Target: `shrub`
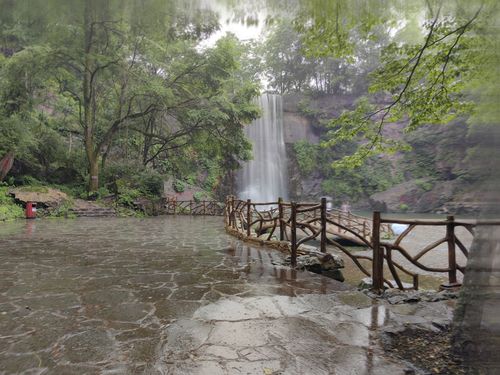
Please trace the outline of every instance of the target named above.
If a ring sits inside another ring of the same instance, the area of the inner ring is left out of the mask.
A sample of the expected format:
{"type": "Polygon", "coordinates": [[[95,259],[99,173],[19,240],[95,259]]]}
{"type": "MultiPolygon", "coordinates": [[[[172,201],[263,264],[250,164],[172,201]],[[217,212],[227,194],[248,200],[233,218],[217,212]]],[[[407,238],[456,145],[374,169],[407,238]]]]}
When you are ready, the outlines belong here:
{"type": "Polygon", "coordinates": [[[125,188],[124,189],[120,189],[118,198],[117,203],[122,205],[131,207],[133,206],[135,201],[142,195],[141,191],[137,189],[125,188]]]}
{"type": "Polygon", "coordinates": [[[24,212],[23,208],[19,205],[17,205],[12,197],[8,195],[8,185],[0,183],[0,221],[11,220],[24,217],[24,212]]]}
{"type": "Polygon", "coordinates": [[[151,170],[146,170],[138,176],[136,182],[138,187],[144,194],[148,195],[152,195],[159,196],[163,191],[163,178],[158,172],[151,170]]]}
{"type": "Polygon", "coordinates": [[[73,207],[73,201],[71,200],[66,200],[61,204],[49,213],[50,218],[51,217],[57,217],[74,218],[77,216],[69,210],[73,207]]]}
{"type": "Polygon", "coordinates": [[[135,162],[115,162],[109,164],[106,169],[102,174],[102,180],[107,188],[113,191],[116,189],[120,194],[120,189],[127,185],[127,189],[132,189],[139,190],[143,195],[150,196],[160,196],[163,190],[163,175],[154,170],[146,168],[146,170],[142,164],[135,162]],[[120,181],[121,186],[117,188],[113,186],[118,185],[118,181],[120,181]]]}
{"type": "Polygon", "coordinates": [[[185,183],[182,181],[177,179],[173,182],[173,186],[174,190],[178,193],[180,193],[184,192],[185,188],[185,183]]]}
{"type": "Polygon", "coordinates": [[[23,176],[16,177],[14,181],[16,185],[31,186],[39,186],[43,185],[43,183],[34,177],[33,177],[29,175],[23,175],[23,176]]]}
{"type": "Polygon", "coordinates": [[[206,194],[207,193],[198,191],[193,194],[193,199],[197,202],[198,202],[202,201],[206,199],[206,194]]]}
{"type": "Polygon", "coordinates": [[[416,186],[420,188],[425,191],[429,191],[433,189],[434,185],[431,181],[420,180],[416,180],[415,182],[416,186]]]}
{"type": "Polygon", "coordinates": [[[317,147],[306,141],[302,140],[295,143],[293,147],[295,152],[296,160],[301,174],[305,176],[309,174],[314,171],[316,167],[317,155],[317,147]]]}

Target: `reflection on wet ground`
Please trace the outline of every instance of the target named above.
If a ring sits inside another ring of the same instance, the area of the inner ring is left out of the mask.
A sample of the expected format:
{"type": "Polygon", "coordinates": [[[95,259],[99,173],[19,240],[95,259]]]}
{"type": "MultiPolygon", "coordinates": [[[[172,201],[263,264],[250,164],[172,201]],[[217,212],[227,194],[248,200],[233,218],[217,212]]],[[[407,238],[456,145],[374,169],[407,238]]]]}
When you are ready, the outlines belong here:
{"type": "Polygon", "coordinates": [[[441,311],[400,312],[401,306],[378,306],[365,296],[345,284],[310,273],[293,271],[272,265],[283,255],[278,252],[250,247],[225,234],[220,218],[198,217],[162,217],[143,219],[104,219],[50,220],[7,223],[0,226],[0,373],[61,374],[136,373],[159,374],[230,374],[235,373],[264,374],[276,373],[305,374],[324,374],[401,373],[405,367],[385,358],[379,348],[376,327],[421,319],[423,324],[430,319],[425,315],[449,317],[441,311]]]}

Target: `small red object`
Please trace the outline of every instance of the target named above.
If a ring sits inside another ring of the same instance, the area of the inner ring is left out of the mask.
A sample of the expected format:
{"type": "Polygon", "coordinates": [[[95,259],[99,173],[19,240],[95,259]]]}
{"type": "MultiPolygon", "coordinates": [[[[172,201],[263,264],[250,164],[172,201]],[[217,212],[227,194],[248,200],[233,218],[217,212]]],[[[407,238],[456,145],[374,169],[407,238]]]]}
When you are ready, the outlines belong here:
{"type": "Polygon", "coordinates": [[[36,208],[37,204],[34,202],[27,202],[26,205],[26,212],[25,210],[26,218],[28,219],[32,219],[36,218],[36,213],[37,209],[36,208]]]}

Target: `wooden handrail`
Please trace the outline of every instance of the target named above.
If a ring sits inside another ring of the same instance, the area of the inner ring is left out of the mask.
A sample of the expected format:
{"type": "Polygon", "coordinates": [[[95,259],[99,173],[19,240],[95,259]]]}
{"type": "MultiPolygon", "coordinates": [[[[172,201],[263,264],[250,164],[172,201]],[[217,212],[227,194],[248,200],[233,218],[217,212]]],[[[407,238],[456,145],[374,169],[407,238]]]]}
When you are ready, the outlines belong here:
{"type": "Polygon", "coordinates": [[[393,253],[400,252],[404,259],[423,271],[448,273],[448,282],[446,286],[457,286],[457,271],[464,273],[464,267],[456,263],[456,247],[467,257],[469,252],[465,245],[456,237],[455,228],[462,226],[472,233],[476,225],[500,225],[500,221],[495,220],[477,221],[458,221],[453,218],[425,220],[394,219],[386,218],[374,211],[372,219],[336,209],[326,210],[326,199],[322,199],[320,203],[309,203],[285,202],[280,197],[277,202],[264,203],[239,200],[232,196],[226,200],[226,230],[242,239],[280,248],[287,243],[291,252],[292,264],[296,264],[296,259],[299,245],[314,240],[319,242],[321,251],[326,251],[326,245],[333,244],[354,262],[362,272],[372,277],[373,288],[381,292],[386,286],[403,288],[398,272],[402,272],[413,278],[413,288],[418,289],[418,274],[410,271],[394,260],[393,253]],[[445,238],[423,247],[421,250],[415,249],[412,256],[401,243],[406,236],[416,228],[427,225],[446,227],[447,233],[445,238]],[[448,247],[448,264],[447,268],[426,266],[418,260],[425,254],[432,251],[442,243],[446,243],[448,247]],[[369,248],[372,252],[371,256],[352,254],[331,237],[333,236],[347,239],[369,248]],[[390,224],[407,224],[408,228],[396,237],[390,224]],[[360,259],[372,261],[371,275],[361,264],[360,259]],[[387,280],[384,276],[385,264],[394,278],[394,282],[387,280]],[[271,205],[277,206],[267,210],[257,210],[256,206],[271,205]],[[275,232],[279,227],[279,237],[273,237],[275,232]],[[392,237],[391,243],[384,240],[392,237]]]}

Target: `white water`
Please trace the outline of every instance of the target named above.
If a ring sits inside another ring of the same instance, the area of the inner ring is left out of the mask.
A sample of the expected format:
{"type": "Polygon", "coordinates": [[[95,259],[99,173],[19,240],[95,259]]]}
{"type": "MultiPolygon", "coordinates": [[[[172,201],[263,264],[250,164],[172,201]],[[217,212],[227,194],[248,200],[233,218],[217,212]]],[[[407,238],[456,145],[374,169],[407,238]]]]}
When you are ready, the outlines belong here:
{"type": "Polygon", "coordinates": [[[245,133],[252,143],[253,149],[253,159],[244,164],[238,175],[238,195],[240,199],[250,199],[256,202],[272,202],[277,201],[279,197],[288,199],[288,179],[286,153],[283,135],[283,119],[282,96],[270,94],[264,94],[257,100],[263,113],[261,117],[245,128],[245,133]]]}

